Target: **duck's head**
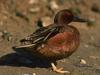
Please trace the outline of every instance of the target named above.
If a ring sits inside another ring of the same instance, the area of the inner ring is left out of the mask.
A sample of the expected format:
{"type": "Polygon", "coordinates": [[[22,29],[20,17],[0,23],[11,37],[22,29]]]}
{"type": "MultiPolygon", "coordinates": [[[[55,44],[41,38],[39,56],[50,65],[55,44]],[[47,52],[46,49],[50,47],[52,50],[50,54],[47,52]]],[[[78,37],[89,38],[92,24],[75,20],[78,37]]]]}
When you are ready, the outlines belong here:
{"type": "Polygon", "coordinates": [[[63,25],[67,24],[71,22],[86,22],[86,20],[82,18],[80,18],[80,17],[73,14],[70,10],[66,9],[60,11],[55,15],[54,22],[55,23],[59,25],[63,25]]]}

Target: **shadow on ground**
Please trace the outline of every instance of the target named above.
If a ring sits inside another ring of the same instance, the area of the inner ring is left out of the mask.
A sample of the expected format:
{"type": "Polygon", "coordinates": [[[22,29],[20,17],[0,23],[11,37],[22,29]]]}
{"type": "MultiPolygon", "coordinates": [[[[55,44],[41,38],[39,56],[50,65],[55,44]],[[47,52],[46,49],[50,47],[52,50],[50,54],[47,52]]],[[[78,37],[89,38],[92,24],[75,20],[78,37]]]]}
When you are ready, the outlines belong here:
{"type": "Polygon", "coordinates": [[[11,53],[3,56],[0,58],[0,66],[10,66],[23,67],[21,66],[26,67],[34,68],[33,67],[35,68],[36,67],[44,68],[48,68],[52,66],[50,64],[51,62],[44,59],[41,59],[33,55],[26,53],[28,52],[23,51],[23,49],[15,49],[16,52],[15,53],[11,53]]]}

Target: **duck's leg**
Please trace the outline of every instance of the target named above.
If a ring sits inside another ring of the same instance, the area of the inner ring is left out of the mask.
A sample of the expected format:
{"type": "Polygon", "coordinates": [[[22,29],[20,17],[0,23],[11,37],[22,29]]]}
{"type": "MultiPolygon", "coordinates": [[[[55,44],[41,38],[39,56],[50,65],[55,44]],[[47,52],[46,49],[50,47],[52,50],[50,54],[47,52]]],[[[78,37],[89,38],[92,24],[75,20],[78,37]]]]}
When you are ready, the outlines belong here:
{"type": "Polygon", "coordinates": [[[63,71],[63,68],[57,68],[54,63],[51,63],[52,69],[54,71],[58,73],[71,73],[68,71],[63,71]]]}

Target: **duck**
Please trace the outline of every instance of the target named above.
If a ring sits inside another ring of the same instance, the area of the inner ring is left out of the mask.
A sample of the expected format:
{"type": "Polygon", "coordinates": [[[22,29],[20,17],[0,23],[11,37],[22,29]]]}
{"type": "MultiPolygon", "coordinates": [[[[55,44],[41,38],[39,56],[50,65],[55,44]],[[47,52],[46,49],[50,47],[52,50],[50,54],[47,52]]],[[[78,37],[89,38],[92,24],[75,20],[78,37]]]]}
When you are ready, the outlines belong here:
{"type": "MultiPolygon", "coordinates": [[[[73,12],[68,9],[63,9],[56,13],[55,17],[54,18],[54,23],[52,23],[46,27],[41,27],[31,34],[25,38],[20,40],[21,44],[24,44],[20,46],[16,46],[16,48],[25,48],[30,52],[41,58],[45,58],[45,60],[49,60],[54,61],[60,60],[66,58],[70,56],[76,51],[79,46],[80,42],[80,35],[79,30],[75,27],[71,25],[68,25],[72,22],[86,22],[86,20],[78,16],[73,14],[73,12]]],[[[58,73],[67,73],[70,71],[64,71],[63,68],[57,68],[55,64],[52,62],[51,61],[52,70],[58,73]]]]}

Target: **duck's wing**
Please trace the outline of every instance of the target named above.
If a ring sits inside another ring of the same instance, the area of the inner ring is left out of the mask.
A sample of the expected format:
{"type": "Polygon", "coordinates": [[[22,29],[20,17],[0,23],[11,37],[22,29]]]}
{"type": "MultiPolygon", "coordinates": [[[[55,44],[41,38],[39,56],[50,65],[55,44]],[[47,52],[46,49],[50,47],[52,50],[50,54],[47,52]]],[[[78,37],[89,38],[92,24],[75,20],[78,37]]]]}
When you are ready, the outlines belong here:
{"type": "MultiPolygon", "coordinates": [[[[35,39],[39,37],[39,36],[43,36],[41,34],[41,32],[47,29],[44,27],[42,27],[38,29],[33,33],[29,35],[23,39],[20,40],[21,43],[28,42],[32,43],[35,39]]],[[[41,38],[42,38],[43,37],[41,37],[41,38]]]]}
{"type": "Polygon", "coordinates": [[[38,29],[33,33],[25,38],[19,41],[22,43],[26,42],[30,44],[38,44],[46,42],[49,38],[55,35],[59,32],[59,28],[61,27],[58,26],[53,26],[51,25],[47,27],[42,27],[38,29]]]}

